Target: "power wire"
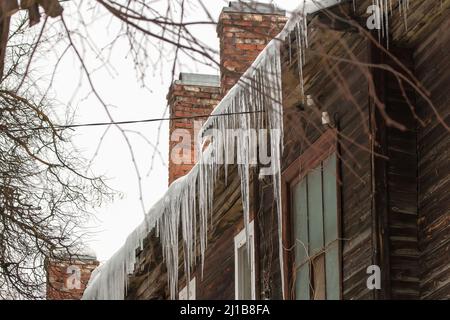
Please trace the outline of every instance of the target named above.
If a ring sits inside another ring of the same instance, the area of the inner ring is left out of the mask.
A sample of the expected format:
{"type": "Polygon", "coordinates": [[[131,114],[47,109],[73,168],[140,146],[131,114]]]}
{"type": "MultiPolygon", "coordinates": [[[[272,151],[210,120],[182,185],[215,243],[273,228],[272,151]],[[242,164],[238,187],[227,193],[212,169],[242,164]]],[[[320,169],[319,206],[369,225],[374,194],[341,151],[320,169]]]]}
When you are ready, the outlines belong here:
{"type": "MultiPolygon", "coordinates": [[[[247,111],[245,112],[226,113],[218,114],[199,115],[179,117],[156,118],[136,120],[105,122],[88,123],[80,124],[63,125],[45,126],[28,128],[12,129],[8,130],[9,132],[32,131],[36,130],[55,129],[72,129],[82,127],[90,127],[116,125],[130,124],[143,123],[147,123],[161,121],[168,121],[188,119],[215,117],[223,116],[240,115],[246,114],[261,113],[265,111],[247,111]]],[[[5,131],[4,129],[5,127],[0,125],[0,131],[5,131]]]]}

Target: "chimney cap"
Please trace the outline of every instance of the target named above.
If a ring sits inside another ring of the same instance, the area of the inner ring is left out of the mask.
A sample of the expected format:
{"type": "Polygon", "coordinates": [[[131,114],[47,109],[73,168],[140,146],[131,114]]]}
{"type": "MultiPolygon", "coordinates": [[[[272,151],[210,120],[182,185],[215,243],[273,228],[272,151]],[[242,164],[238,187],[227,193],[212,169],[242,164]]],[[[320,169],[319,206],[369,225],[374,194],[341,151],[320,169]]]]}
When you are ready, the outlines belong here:
{"type": "Polygon", "coordinates": [[[188,73],[183,73],[183,72],[179,74],[179,80],[176,81],[177,83],[185,85],[205,86],[216,87],[220,87],[220,77],[217,75],[206,74],[188,73]]]}
{"type": "Polygon", "coordinates": [[[85,244],[80,244],[77,248],[72,248],[69,253],[66,248],[59,248],[54,251],[55,257],[50,260],[60,261],[62,262],[71,260],[76,261],[89,261],[87,260],[95,261],[97,260],[97,256],[95,251],[89,246],[85,244]]]}
{"type": "Polygon", "coordinates": [[[230,1],[228,7],[223,7],[223,12],[232,12],[247,13],[264,14],[281,15],[286,16],[286,11],[279,8],[273,4],[269,3],[264,3],[252,1],[248,2],[240,1],[230,1]]]}

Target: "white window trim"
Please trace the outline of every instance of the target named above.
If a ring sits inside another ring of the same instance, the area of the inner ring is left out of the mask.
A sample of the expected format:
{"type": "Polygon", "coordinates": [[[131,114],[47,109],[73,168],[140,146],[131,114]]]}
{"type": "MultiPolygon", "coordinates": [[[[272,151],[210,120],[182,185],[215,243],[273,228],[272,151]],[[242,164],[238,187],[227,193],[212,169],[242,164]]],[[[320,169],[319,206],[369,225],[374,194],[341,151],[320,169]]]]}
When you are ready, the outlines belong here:
{"type": "Polygon", "coordinates": [[[189,283],[189,299],[188,299],[187,294],[187,286],[184,287],[179,293],[179,300],[191,300],[196,300],[196,279],[194,276],[189,283]]]}
{"type": "MultiPolygon", "coordinates": [[[[251,261],[250,260],[251,276],[251,299],[254,300],[256,299],[256,289],[255,285],[256,281],[255,276],[255,254],[254,250],[255,246],[254,231],[254,223],[255,222],[251,221],[248,226],[249,230],[249,234],[250,246],[249,246],[251,261]]],[[[238,251],[246,242],[246,235],[245,228],[243,228],[238,235],[235,236],[234,241],[235,265],[235,299],[238,300],[239,292],[239,280],[238,282],[239,276],[238,277],[239,270],[239,258],[238,251]]]]}

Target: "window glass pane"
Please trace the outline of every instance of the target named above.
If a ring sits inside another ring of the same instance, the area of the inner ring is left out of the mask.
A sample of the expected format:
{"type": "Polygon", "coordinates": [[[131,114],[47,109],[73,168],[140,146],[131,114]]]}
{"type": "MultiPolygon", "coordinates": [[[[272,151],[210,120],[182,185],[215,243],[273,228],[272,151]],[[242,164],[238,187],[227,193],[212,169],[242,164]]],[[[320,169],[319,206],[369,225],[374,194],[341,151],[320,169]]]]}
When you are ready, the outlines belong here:
{"type": "Polygon", "coordinates": [[[251,269],[249,261],[249,257],[248,253],[247,244],[245,244],[238,249],[239,259],[239,299],[248,300],[252,299],[251,292],[251,269]]]}
{"type": "Polygon", "coordinates": [[[320,255],[314,259],[313,263],[314,279],[314,300],[325,300],[326,296],[325,285],[325,258],[323,254],[320,255]]]}
{"type": "Polygon", "coordinates": [[[323,245],[323,223],[322,200],[322,178],[321,165],[310,172],[308,175],[307,183],[308,187],[308,207],[309,229],[310,251],[311,256],[316,253],[322,249],[323,245]]]}
{"type": "Polygon", "coordinates": [[[337,300],[340,298],[339,279],[339,269],[340,267],[338,249],[338,242],[334,242],[331,246],[327,248],[325,261],[326,265],[326,282],[327,300],[337,300]]]}
{"type": "Polygon", "coordinates": [[[309,267],[309,263],[305,264],[299,268],[296,277],[296,299],[299,300],[309,300],[310,298],[310,286],[309,267]]]}
{"type": "Polygon", "coordinates": [[[293,188],[293,192],[292,196],[293,200],[293,210],[294,236],[295,243],[294,244],[296,249],[295,252],[295,261],[297,265],[305,260],[308,256],[307,252],[308,248],[308,226],[307,205],[307,201],[306,178],[305,178],[293,188]]]}
{"type": "Polygon", "coordinates": [[[337,217],[337,207],[336,164],[336,155],[334,154],[323,162],[323,187],[324,209],[324,222],[325,244],[327,245],[338,238],[337,217]]]}
{"type": "Polygon", "coordinates": [[[339,280],[340,270],[340,258],[338,252],[338,208],[336,166],[337,160],[334,153],[306,175],[302,181],[291,187],[293,236],[295,243],[295,260],[297,271],[296,276],[295,291],[297,299],[340,299],[340,284],[339,280]],[[314,257],[309,262],[310,257],[314,257]]]}

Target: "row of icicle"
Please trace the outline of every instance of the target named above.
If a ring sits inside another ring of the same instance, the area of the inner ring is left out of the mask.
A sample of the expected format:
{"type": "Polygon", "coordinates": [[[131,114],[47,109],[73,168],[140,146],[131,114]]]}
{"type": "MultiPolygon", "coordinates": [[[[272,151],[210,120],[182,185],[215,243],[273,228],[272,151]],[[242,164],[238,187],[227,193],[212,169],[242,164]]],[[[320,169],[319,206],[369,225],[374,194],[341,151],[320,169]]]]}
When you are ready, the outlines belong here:
{"type": "MultiPolygon", "coordinates": [[[[307,15],[323,8],[314,0],[297,10],[278,37],[270,42],[237,84],[231,89],[211,114],[246,112],[252,113],[208,118],[200,134],[205,138],[212,129],[222,132],[222,139],[209,139],[209,145],[201,155],[199,161],[187,175],[173,182],[164,197],[151,208],[141,225],[128,237],[124,246],[106,262],[94,271],[82,299],[125,299],[128,282],[128,275],[133,273],[136,260],[136,250],[143,248],[143,240],[155,227],[163,248],[163,257],[167,267],[169,288],[172,299],[176,298],[178,287],[178,278],[180,227],[184,258],[184,269],[188,284],[199,253],[202,273],[207,245],[208,224],[213,213],[214,186],[222,167],[227,181],[228,167],[221,163],[230,163],[229,150],[234,138],[227,129],[241,129],[243,133],[250,129],[268,129],[273,188],[278,220],[280,267],[283,273],[282,225],[281,220],[282,209],[281,198],[281,158],[283,150],[283,112],[282,107],[280,47],[285,38],[294,34],[296,38],[294,45],[289,40],[289,46],[295,45],[298,57],[300,87],[304,98],[303,66],[306,62],[306,50],[308,46],[307,15]]],[[[253,157],[253,146],[257,143],[255,136],[242,134],[237,136],[236,157],[240,159],[237,164],[241,185],[241,193],[244,225],[247,231],[250,220],[250,169],[253,157]]],[[[409,4],[409,0],[398,0],[404,14],[409,4]]],[[[340,0],[324,0],[324,7],[339,4],[340,0]]],[[[391,0],[373,0],[385,4],[383,8],[388,8],[387,1],[391,4],[391,0]]],[[[284,294],[284,276],[282,276],[282,285],[284,294]]],[[[293,50],[289,47],[290,56],[293,50]]]]}

